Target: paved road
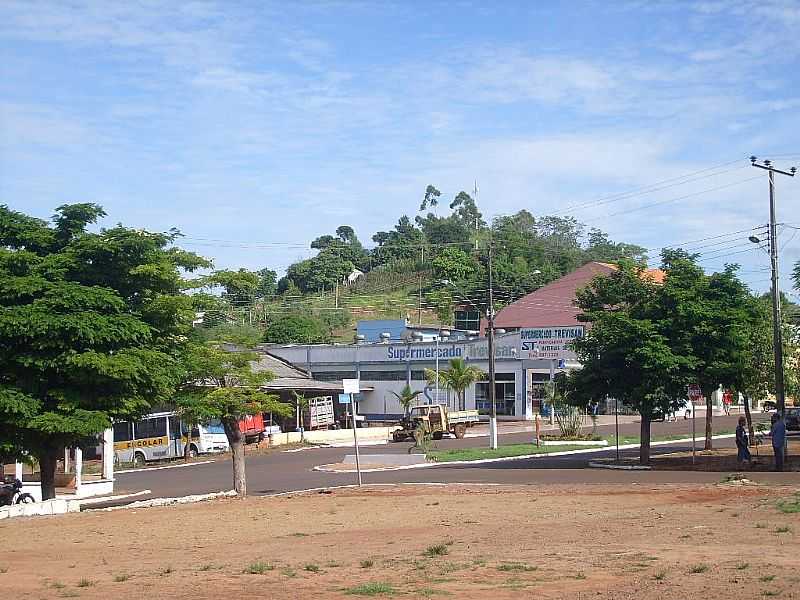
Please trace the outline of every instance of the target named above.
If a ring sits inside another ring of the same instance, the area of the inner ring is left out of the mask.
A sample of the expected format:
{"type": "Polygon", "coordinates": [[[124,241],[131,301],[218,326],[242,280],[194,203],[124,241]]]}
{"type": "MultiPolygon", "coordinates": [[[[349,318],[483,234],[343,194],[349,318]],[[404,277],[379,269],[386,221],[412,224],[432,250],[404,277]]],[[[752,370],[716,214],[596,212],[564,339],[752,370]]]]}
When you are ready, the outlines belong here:
{"type": "MultiPolygon", "coordinates": [[[[614,448],[584,454],[555,457],[543,457],[477,465],[441,465],[431,468],[381,472],[364,474],[364,483],[430,482],[435,483],[498,483],[521,484],[608,483],[652,484],[667,483],[718,482],[722,474],[685,471],[615,471],[586,468],[590,458],[613,455],[614,448]]],[[[249,456],[247,460],[248,492],[257,495],[329,486],[346,485],[355,483],[355,473],[342,474],[313,471],[313,467],[322,464],[341,462],[345,454],[353,454],[352,448],[314,448],[293,452],[278,452],[249,456]]],[[[209,463],[180,468],[140,471],[117,475],[117,492],[151,489],[153,497],[178,496],[228,490],[232,487],[231,463],[229,459],[220,459],[209,463]]],[[[659,423],[653,425],[653,436],[687,432],[687,422],[659,423]]],[[[395,443],[387,445],[362,448],[364,454],[406,453],[409,443],[395,443]]],[[[464,440],[446,439],[437,443],[443,448],[485,446],[486,438],[478,437],[464,440]]],[[[790,480],[800,482],[800,474],[753,473],[753,479],[767,481],[790,480]]],[[[501,435],[501,445],[530,441],[530,433],[501,435]]],[[[692,448],[684,443],[653,448],[653,454],[692,448]]],[[[715,429],[733,429],[735,417],[715,419],[715,429]]],[[[627,424],[620,427],[622,434],[638,433],[638,424],[627,424]]],[[[730,439],[714,441],[716,446],[721,447],[734,443],[730,439]]],[[[623,451],[623,456],[637,456],[638,450],[623,451]]],[[[607,435],[614,427],[603,427],[600,432],[607,435]]]]}

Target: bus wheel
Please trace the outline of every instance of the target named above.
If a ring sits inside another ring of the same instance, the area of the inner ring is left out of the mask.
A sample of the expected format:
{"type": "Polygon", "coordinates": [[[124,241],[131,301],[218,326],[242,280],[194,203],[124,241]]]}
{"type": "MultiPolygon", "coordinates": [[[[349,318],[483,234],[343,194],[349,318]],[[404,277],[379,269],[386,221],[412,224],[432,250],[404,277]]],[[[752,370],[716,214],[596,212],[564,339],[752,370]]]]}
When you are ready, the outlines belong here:
{"type": "Polygon", "coordinates": [[[146,458],[144,454],[140,452],[135,452],[133,459],[133,467],[137,468],[145,466],[146,462],[146,458]]]}
{"type": "Polygon", "coordinates": [[[190,447],[189,452],[189,457],[191,458],[195,458],[197,457],[199,453],[197,448],[193,443],[190,447]]]}

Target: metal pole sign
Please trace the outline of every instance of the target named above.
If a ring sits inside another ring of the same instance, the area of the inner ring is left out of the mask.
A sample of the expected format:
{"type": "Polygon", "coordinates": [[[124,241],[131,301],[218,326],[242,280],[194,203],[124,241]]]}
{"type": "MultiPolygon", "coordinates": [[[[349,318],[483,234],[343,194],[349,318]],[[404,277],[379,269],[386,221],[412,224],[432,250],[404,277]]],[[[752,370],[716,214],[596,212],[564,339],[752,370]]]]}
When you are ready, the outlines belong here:
{"type": "Polygon", "coordinates": [[[344,393],[350,395],[350,402],[352,421],[354,440],[355,453],[358,483],[359,488],[362,484],[362,477],[360,467],[360,457],[357,433],[357,422],[355,404],[352,395],[360,392],[360,383],[359,379],[343,379],[343,389],[344,393]]]}
{"type": "Polygon", "coordinates": [[[687,394],[690,401],[692,413],[692,463],[694,466],[696,459],[696,403],[702,396],[702,391],[699,385],[695,384],[687,385],[687,394]]]}

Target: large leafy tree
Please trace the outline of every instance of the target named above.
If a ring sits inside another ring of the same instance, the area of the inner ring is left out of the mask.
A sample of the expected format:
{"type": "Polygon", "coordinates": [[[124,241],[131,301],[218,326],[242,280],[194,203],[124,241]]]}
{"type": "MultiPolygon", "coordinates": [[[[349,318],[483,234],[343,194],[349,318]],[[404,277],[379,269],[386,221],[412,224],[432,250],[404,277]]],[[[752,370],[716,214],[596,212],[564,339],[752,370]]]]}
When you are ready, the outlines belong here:
{"type": "Polygon", "coordinates": [[[291,406],[280,401],[277,396],[266,393],[261,387],[274,377],[269,371],[259,369],[257,365],[258,354],[231,344],[227,345],[223,341],[193,342],[187,344],[181,356],[181,362],[184,369],[184,379],[176,398],[179,411],[188,423],[203,423],[215,418],[221,422],[231,449],[234,488],[239,496],[246,496],[247,492],[244,447],[244,436],[239,427],[239,421],[247,415],[268,412],[282,416],[290,416],[293,412],[291,406]]]}
{"type": "Polygon", "coordinates": [[[323,343],[329,341],[330,331],[323,321],[310,315],[290,314],[276,319],[268,325],[265,341],[272,343],[284,344],[295,343],[323,343]]]}
{"type": "Polygon", "coordinates": [[[180,272],[210,266],[205,260],[172,246],[178,232],[154,233],[117,226],[91,233],[87,227],[106,214],[95,204],[60,205],[51,224],[0,205],[0,422],[0,450],[7,459],[31,454],[40,462],[42,498],[53,498],[56,462],[65,447],[80,444],[109,426],[113,418],[132,418],[147,411],[150,404],[168,399],[182,371],[173,357],[176,345],[189,328],[193,315],[191,298],[180,294],[184,284],[180,272]]]}
{"type": "Polygon", "coordinates": [[[712,430],[713,414],[712,394],[721,384],[724,388],[741,389],[743,372],[741,366],[746,359],[751,332],[750,294],[745,285],[737,278],[735,266],[727,266],[722,272],[706,275],[696,261],[696,257],[681,250],[665,250],[662,254],[662,265],[668,274],[661,293],[662,309],[661,322],[675,352],[692,358],[691,374],[693,383],[699,384],[707,403],[705,435],[705,449],[712,449],[712,430]]]}
{"type": "Polygon", "coordinates": [[[641,414],[640,439],[640,462],[647,465],[650,455],[650,426],[653,415],[659,412],[666,413],[678,406],[678,401],[684,394],[687,370],[693,362],[690,356],[676,353],[671,346],[668,334],[661,319],[660,290],[657,285],[643,277],[641,267],[629,262],[622,262],[618,271],[606,277],[597,277],[578,294],[578,306],[583,310],[578,319],[590,325],[587,335],[574,342],[574,347],[583,367],[570,374],[567,383],[570,403],[582,405],[612,397],[625,403],[641,414]]]}
{"type": "Polygon", "coordinates": [[[418,260],[421,255],[421,250],[424,246],[425,238],[423,232],[415,226],[408,216],[402,216],[392,231],[379,231],[373,235],[372,240],[379,245],[372,252],[373,264],[378,265],[386,264],[400,260],[418,260]]]}

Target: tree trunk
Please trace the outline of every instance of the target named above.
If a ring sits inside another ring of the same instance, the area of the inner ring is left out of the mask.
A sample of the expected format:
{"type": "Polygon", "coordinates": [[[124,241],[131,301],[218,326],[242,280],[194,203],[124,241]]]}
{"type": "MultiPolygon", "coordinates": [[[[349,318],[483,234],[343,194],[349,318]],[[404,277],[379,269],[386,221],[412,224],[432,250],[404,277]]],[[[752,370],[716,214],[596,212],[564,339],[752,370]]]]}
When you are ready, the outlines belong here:
{"type": "Polygon", "coordinates": [[[650,441],[651,419],[651,415],[643,413],[641,414],[640,437],[640,464],[645,465],[649,464],[650,460],[650,441]]]}
{"type": "Polygon", "coordinates": [[[749,436],[750,445],[754,445],[755,441],[755,436],[752,421],[750,409],[750,400],[748,394],[743,394],[744,402],[744,407],[745,413],[749,436]]]}
{"type": "Polygon", "coordinates": [[[239,497],[243,497],[247,496],[245,465],[244,442],[244,437],[239,428],[238,420],[229,417],[221,419],[231,449],[232,455],[233,481],[234,489],[239,497]]]}
{"type": "Polygon", "coordinates": [[[59,452],[57,448],[47,448],[38,455],[40,470],[40,483],[42,496],[42,500],[54,499],[56,495],[55,488],[55,474],[59,452]]]}
{"type": "Polygon", "coordinates": [[[705,441],[704,450],[713,450],[712,437],[713,402],[713,394],[710,393],[706,395],[706,407],[707,409],[705,423],[705,441]]]}
{"type": "Polygon", "coordinates": [[[192,429],[192,425],[187,425],[186,440],[183,451],[184,461],[188,463],[190,459],[191,435],[192,429]]]}

